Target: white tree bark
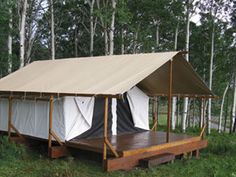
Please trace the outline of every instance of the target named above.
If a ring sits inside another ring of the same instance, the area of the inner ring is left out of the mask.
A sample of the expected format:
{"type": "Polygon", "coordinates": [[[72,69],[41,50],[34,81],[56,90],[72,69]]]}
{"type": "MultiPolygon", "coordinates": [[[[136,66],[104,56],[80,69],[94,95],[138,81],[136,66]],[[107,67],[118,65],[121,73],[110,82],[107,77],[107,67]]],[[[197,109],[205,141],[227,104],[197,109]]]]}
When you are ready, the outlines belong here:
{"type": "Polygon", "coordinates": [[[224,91],[221,104],[220,115],[219,119],[218,132],[221,133],[222,129],[222,120],[223,112],[224,108],[223,110],[224,105],[225,97],[229,87],[229,85],[228,83],[224,91]]]}
{"type": "Polygon", "coordinates": [[[23,5],[20,21],[20,67],[21,69],[24,65],[25,59],[25,26],[26,22],[27,8],[28,5],[27,0],[23,0],[23,5]]]}
{"type": "Polygon", "coordinates": [[[136,31],[135,33],[134,31],[134,35],[133,46],[133,54],[137,53],[138,41],[138,34],[139,36],[138,31],[136,31]]]}
{"type": "Polygon", "coordinates": [[[231,120],[232,124],[233,125],[229,125],[231,126],[231,130],[233,130],[234,123],[235,123],[236,109],[236,73],[235,75],[234,78],[235,76],[234,81],[234,87],[233,85],[234,89],[234,95],[233,99],[232,112],[232,117],[231,115],[232,122],[231,120]]]}
{"type": "MultiPolygon", "coordinates": [[[[214,54],[214,43],[215,33],[214,24],[212,29],[211,44],[211,48],[210,63],[209,81],[209,89],[212,90],[212,84],[213,70],[214,54]]],[[[208,116],[207,123],[207,131],[209,135],[211,132],[211,104],[212,106],[211,97],[208,101],[208,114],[207,118],[208,116]]]]}
{"type": "Polygon", "coordinates": [[[78,34],[79,36],[77,27],[76,25],[74,37],[75,39],[74,43],[75,57],[78,57],[78,34]]]}
{"type": "Polygon", "coordinates": [[[115,20],[116,4],[116,0],[112,0],[112,15],[110,28],[110,32],[109,37],[110,35],[110,41],[109,39],[110,43],[110,48],[109,55],[113,55],[114,53],[114,38],[115,24],[115,20]]]}
{"type": "Polygon", "coordinates": [[[200,128],[204,127],[203,126],[204,114],[204,103],[205,103],[204,99],[201,99],[201,103],[200,112],[200,121],[199,119],[200,123],[199,126],[200,124],[200,128]]]}
{"type": "Polygon", "coordinates": [[[8,41],[8,73],[11,73],[12,71],[12,10],[10,6],[9,9],[9,17],[10,15],[9,22],[9,26],[8,41]]]}
{"type": "MultiPolygon", "coordinates": [[[[178,98],[174,97],[172,99],[172,114],[171,119],[172,117],[171,121],[172,119],[172,125],[171,123],[172,127],[172,130],[175,130],[176,124],[176,118],[177,120],[176,115],[177,117],[176,112],[176,107],[177,99],[178,98]]],[[[175,37],[174,48],[175,52],[177,49],[178,35],[179,23],[178,22],[176,28],[175,33],[175,37]]]]}
{"type": "MultiPolygon", "coordinates": [[[[190,28],[190,10],[189,6],[190,4],[189,0],[187,0],[186,5],[187,9],[186,7],[187,11],[186,16],[186,51],[189,52],[189,44],[190,28]]],[[[183,112],[182,123],[182,131],[185,132],[186,130],[186,121],[187,117],[188,105],[188,97],[185,97],[184,100],[183,112]]],[[[189,61],[189,55],[187,52],[186,56],[186,60],[189,61]]]]}
{"type": "Polygon", "coordinates": [[[90,56],[93,56],[94,50],[94,39],[96,24],[96,22],[94,22],[94,13],[93,15],[94,11],[94,8],[95,0],[85,0],[85,2],[87,2],[89,4],[90,8],[90,56]]]}
{"type": "Polygon", "coordinates": [[[160,41],[159,43],[159,37],[160,39],[159,34],[159,24],[157,24],[156,27],[156,51],[158,51],[160,41]]]}
{"type": "Polygon", "coordinates": [[[54,24],[54,9],[53,0],[50,0],[50,4],[51,18],[51,59],[54,60],[55,60],[55,39],[54,24]]]}
{"type": "Polygon", "coordinates": [[[172,127],[172,130],[175,130],[176,124],[176,102],[177,98],[175,97],[173,97],[172,100],[172,112],[171,119],[172,117],[171,121],[172,119],[172,125],[171,123],[172,127]]]}
{"type": "MultiPolygon", "coordinates": [[[[107,55],[109,54],[109,44],[108,39],[109,41],[108,36],[108,32],[106,19],[105,21],[102,15],[100,15],[100,18],[99,16],[101,23],[101,25],[103,29],[104,37],[104,47],[105,49],[104,54],[107,55]]],[[[100,0],[96,0],[97,4],[97,8],[100,9],[101,9],[100,4],[100,0]]],[[[108,3],[104,3],[103,1],[103,5],[106,6],[107,4],[108,3]]]]}
{"type": "Polygon", "coordinates": [[[108,55],[109,54],[109,50],[108,39],[108,35],[107,30],[104,30],[104,35],[105,49],[105,55],[108,55]]]}
{"type": "Polygon", "coordinates": [[[121,32],[121,54],[122,54],[126,53],[123,51],[125,50],[124,43],[124,31],[122,27],[121,32]]]}
{"type": "Polygon", "coordinates": [[[178,41],[179,27],[179,22],[177,22],[177,25],[175,31],[175,37],[174,48],[175,52],[177,49],[178,41]]]}

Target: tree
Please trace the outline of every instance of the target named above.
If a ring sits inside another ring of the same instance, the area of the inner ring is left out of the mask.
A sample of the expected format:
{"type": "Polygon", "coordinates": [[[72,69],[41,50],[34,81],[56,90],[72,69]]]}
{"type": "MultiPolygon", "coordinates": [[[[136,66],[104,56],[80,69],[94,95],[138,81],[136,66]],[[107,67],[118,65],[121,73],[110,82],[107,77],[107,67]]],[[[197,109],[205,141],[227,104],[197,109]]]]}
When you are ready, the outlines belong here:
{"type": "Polygon", "coordinates": [[[51,17],[51,56],[52,60],[55,60],[55,39],[54,24],[54,10],[53,5],[54,7],[53,2],[53,0],[50,0],[49,5],[50,3],[51,17]]]}
{"type": "Polygon", "coordinates": [[[222,129],[222,121],[224,106],[225,97],[229,88],[229,83],[228,83],[225,88],[222,99],[220,113],[219,121],[218,128],[218,132],[221,133],[222,129]]]}
{"type": "Polygon", "coordinates": [[[111,22],[110,31],[110,35],[109,33],[110,39],[109,38],[110,42],[110,50],[109,54],[112,55],[113,55],[114,51],[114,38],[115,24],[115,20],[116,4],[116,0],[112,0],[112,15],[111,22]]]}
{"type": "MultiPolygon", "coordinates": [[[[189,46],[190,30],[190,2],[191,4],[190,0],[187,0],[186,3],[186,46],[185,48],[188,53],[189,51],[189,46]]],[[[184,100],[183,112],[182,123],[182,131],[185,132],[186,130],[186,123],[188,108],[188,97],[185,97],[184,100]]],[[[186,60],[189,61],[189,55],[187,52],[186,56],[186,60]]]]}
{"type": "Polygon", "coordinates": [[[12,3],[11,5],[10,1],[8,1],[9,9],[9,25],[8,40],[8,73],[11,73],[12,71],[12,34],[13,26],[12,22],[13,24],[12,17],[12,3]]]}
{"type": "Polygon", "coordinates": [[[20,15],[19,21],[20,27],[19,25],[20,32],[20,36],[19,34],[20,38],[20,68],[22,68],[24,66],[25,62],[25,35],[26,19],[28,3],[27,0],[22,0],[18,2],[18,7],[20,15]]]}
{"type": "Polygon", "coordinates": [[[89,5],[90,9],[90,56],[93,56],[94,54],[94,39],[95,33],[97,22],[97,18],[94,19],[94,10],[95,0],[85,0],[85,3],[86,1],[89,5]]]}

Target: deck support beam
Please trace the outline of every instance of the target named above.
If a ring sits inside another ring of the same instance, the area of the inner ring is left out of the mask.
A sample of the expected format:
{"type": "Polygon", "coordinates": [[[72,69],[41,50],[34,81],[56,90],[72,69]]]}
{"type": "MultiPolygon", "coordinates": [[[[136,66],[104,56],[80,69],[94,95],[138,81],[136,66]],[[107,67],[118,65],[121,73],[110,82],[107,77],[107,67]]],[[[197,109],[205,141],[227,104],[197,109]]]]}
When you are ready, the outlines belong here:
{"type": "Polygon", "coordinates": [[[170,126],[171,126],[171,113],[172,107],[171,109],[172,103],[172,86],[173,82],[172,84],[173,80],[173,64],[171,59],[169,62],[169,84],[168,99],[168,108],[167,123],[167,131],[166,138],[166,142],[169,142],[170,126]]]}

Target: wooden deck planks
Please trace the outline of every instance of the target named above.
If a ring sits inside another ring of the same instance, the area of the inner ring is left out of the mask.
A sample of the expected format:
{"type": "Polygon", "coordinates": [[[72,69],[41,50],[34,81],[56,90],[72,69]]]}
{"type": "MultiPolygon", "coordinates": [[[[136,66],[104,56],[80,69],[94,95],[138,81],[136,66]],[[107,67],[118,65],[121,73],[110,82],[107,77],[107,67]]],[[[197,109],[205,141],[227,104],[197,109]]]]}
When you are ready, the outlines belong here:
{"type": "MultiPolygon", "coordinates": [[[[123,154],[124,156],[128,156],[129,154],[134,152],[137,150],[145,152],[147,148],[148,149],[158,146],[162,147],[162,145],[168,145],[166,142],[166,133],[164,132],[144,131],[146,132],[133,133],[120,135],[116,136],[108,137],[109,140],[119,154],[123,154]]],[[[67,146],[70,146],[76,148],[98,152],[102,153],[103,147],[103,138],[92,138],[88,139],[84,139],[78,140],[75,139],[66,143],[67,146]]],[[[199,137],[192,137],[188,135],[170,133],[170,143],[176,142],[183,143],[182,141],[188,141],[186,142],[199,140],[199,137]]]]}

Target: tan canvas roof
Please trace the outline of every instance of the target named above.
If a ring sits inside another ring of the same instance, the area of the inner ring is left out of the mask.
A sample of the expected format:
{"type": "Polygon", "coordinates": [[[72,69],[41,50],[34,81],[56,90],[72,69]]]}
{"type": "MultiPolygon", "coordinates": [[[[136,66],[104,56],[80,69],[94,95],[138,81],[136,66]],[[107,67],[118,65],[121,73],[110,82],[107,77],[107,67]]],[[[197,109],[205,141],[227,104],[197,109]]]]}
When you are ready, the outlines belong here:
{"type": "Polygon", "coordinates": [[[29,92],[42,93],[72,94],[87,95],[119,95],[124,93],[136,85],[148,94],[150,95],[161,94],[167,94],[169,81],[168,77],[169,69],[167,66],[167,62],[173,58],[173,93],[176,94],[203,95],[213,95],[208,88],[197,75],[189,64],[183,58],[182,54],[178,52],[164,52],[162,53],[141,54],[129,55],[120,55],[96,57],[76,58],[52,60],[36,61],[17,71],[5,77],[0,80],[0,92],[21,92],[25,93],[29,92]]]}

